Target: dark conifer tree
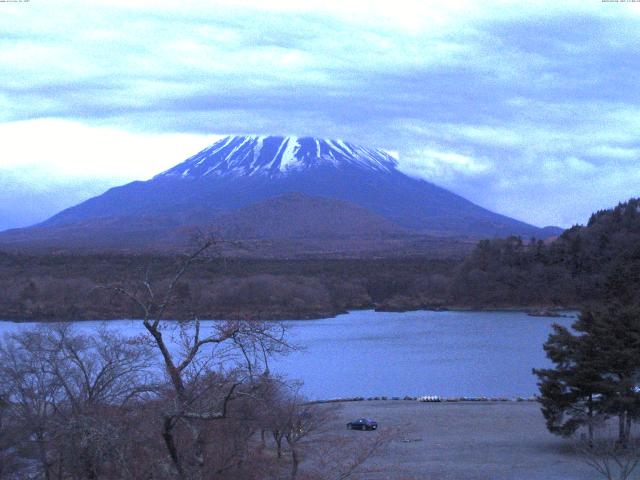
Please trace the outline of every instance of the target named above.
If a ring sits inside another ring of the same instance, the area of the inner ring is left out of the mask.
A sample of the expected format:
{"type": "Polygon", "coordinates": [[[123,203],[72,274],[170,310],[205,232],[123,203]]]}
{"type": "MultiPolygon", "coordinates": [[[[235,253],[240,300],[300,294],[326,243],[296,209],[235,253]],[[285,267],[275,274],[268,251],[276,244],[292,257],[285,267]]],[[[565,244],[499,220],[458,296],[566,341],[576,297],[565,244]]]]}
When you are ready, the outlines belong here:
{"type": "Polygon", "coordinates": [[[596,359],[601,378],[598,387],[602,395],[602,408],[604,413],[619,417],[619,442],[625,445],[629,438],[632,421],[640,417],[640,393],[638,389],[640,377],[640,311],[633,307],[611,304],[606,307],[592,310],[581,316],[573,327],[583,334],[584,340],[590,339],[596,346],[596,359]]]}
{"type": "Polygon", "coordinates": [[[548,428],[553,434],[570,435],[583,425],[588,428],[590,441],[593,437],[593,426],[596,420],[614,416],[618,418],[618,438],[621,444],[628,443],[632,421],[640,419],[640,393],[637,388],[640,383],[640,311],[632,307],[612,303],[605,306],[584,310],[572,327],[576,334],[561,326],[554,324],[554,331],[544,345],[547,355],[554,364],[555,368],[534,370],[539,379],[540,400],[548,428]]]}
{"type": "Polygon", "coordinates": [[[599,393],[599,368],[593,357],[595,345],[587,339],[573,334],[565,327],[555,324],[554,331],[543,346],[548,357],[556,366],[550,369],[534,369],[534,373],[539,377],[540,401],[547,426],[550,432],[565,436],[569,436],[582,426],[586,426],[589,433],[589,441],[593,441],[593,427],[597,420],[601,418],[601,397],[599,393]]]}

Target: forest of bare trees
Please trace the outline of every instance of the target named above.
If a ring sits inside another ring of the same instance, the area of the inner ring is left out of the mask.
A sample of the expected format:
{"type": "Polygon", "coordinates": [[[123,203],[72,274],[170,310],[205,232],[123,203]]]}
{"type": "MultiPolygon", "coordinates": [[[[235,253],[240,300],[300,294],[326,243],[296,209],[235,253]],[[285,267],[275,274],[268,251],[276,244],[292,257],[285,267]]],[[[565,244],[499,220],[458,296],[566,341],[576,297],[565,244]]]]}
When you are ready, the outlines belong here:
{"type": "Polygon", "coordinates": [[[331,426],[335,412],[326,406],[309,404],[298,394],[296,383],[270,374],[269,359],[293,349],[280,325],[262,321],[228,320],[205,329],[196,317],[168,323],[162,320],[170,306],[181,301],[177,285],[194,260],[210,245],[206,245],[184,261],[169,283],[159,290],[146,277],[135,283],[108,284],[102,287],[127,298],[139,306],[146,334],[133,338],[115,334],[106,327],[88,334],[72,324],[49,324],[5,336],[0,348],[0,478],[15,479],[237,479],[341,479],[351,477],[385,442],[384,432],[364,438],[348,438],[331,426]]]}
{"type": "MultiPolygon", "coordinates": [[[[167,315],[171,317],[232,318],[291,319],[330,317],[349,310],[371,308],[396,311],[436,308],[498,309],[503,308],[578,308],[589,301],[605,301],[608,289],[613,288],[633,299],[640,283],[637,274],[640,256],[640,200],[632,199],[612,209],[595,213],[586,226],[574,226],[551,243],[515,237],[482,240],[466,258],[407,257],[403,258],[328,258],[283,259],[210,257],[196,261],[175,286],[176,296],[180,301],[168,306],[167,315]]],[[[117,281],[131,284],[145,277],[161,288],[167,289],[179,258],[174,255],[143,255],[106,253],[37,255],[0,252],[0,318],[24,320],[97,319],[138,318],[141,314],[140,306],[128,296],[97,287],[117,281]]]]}

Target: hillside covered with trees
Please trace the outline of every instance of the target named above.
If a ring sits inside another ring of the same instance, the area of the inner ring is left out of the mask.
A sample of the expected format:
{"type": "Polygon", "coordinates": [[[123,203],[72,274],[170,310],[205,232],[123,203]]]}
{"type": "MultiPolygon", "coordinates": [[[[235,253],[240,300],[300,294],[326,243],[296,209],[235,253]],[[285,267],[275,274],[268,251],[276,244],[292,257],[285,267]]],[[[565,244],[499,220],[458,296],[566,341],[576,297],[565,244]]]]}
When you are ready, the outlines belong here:
{"type": "Polygon", "coordinates": [[[612,295],[628,302],[636,302],[640,284],[640,199],[632,199],[612,209],[598,211],[592,215],[586,226],[574,226],[548,245],[536,240],[526,243],[517,237],[480,242],[475,249],[458,267],[450,289],[450,300],[460,304],[481,306],[540,305],[574,306],[594,301],[601,301],[612,295]]]}
{"type": "MultiPolygon", "coordinates": [[[[289,259],[225,258],[216,254],[199,260],[178,284],[177,293],[189,307],[189,313],[204,318],[309,318],[330,316],[352,309],[375,308],[385,310],[460,308],[478,309],[578,307],[593,301],[601,301],[612,295],[629,303],[637,302],[640,286],[640,200],[632,199],[614,208],[593,213],[586,226],[574,226],[552,242],[526,241],[516,237],[480,241],[466,257],[437,258],[420,255],[391,258],[302,258],[289,259]]],[[[180,256],[106,253],[50,255],[0,252],[0,319],[91,319],[130,318],[136,315],[135,306],[125,298],[113,296],[104,286],[116,282],[140,288],[145,277],[160,285],[169,282],[170,274],[181,261],[180,256]]]]}

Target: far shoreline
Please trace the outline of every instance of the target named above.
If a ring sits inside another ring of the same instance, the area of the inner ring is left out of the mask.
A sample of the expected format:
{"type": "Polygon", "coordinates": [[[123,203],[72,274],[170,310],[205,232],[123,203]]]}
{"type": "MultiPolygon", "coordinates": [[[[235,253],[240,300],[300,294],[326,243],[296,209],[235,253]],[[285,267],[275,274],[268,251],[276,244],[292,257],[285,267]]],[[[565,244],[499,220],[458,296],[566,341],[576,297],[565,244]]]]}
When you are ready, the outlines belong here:
{"type": "MultiPolygon", "coordinates": [[[[356,308],[335,312],[323,312],[324,314],[300,316],[288,315],[269,315],[263,316],[241,315],[230,315],[226,317],[211,318],[213,317],[199,318],[200,321],[215,321],[238,320],[279,322],[294,321],[309,321],[330,319],[356,312],[385,313],[409,313],[418,312],[441,313],[449,312],[508,313],[524,313],[531,317],[548,318],[575,318],[581,307],[561,307],[535,306],[485,307],[484,308],[461,306],[444,307],[405,309],[356,308]],[[541,314],[547,311],[551,314],[541,314]]],[[[35,317],[0,317],[0,322],[9,323],[36,323],[41,324],[54,323],[112,322],[117,321],[142,321],[142,318],[125,318],[121,317],[115,318],[45,318],[35,317]]],[[[182,320],[172,318],[166,318],[161,321],[178,322],[182,320]]],[[[186,319],[182,321],[190,321],[195,319],[186,319]]]]}

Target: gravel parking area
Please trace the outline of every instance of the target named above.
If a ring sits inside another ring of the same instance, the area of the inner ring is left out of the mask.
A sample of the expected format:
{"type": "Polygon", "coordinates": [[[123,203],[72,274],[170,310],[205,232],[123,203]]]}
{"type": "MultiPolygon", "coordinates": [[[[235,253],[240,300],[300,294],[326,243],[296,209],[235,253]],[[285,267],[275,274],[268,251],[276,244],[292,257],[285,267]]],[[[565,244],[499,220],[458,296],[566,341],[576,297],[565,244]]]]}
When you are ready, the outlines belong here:
{"type": "Polygon", "coordinates": [[[343,402],[338,413],[335,429],[344,429],[344,435],[361,436],[383,434],[385,429],[398,431],[383,452],[367,464],[378,471],[357,475],[359,479],[382,479],[487,480],[596,480],[600,477],[574,453],[571,442],[548,433],[538,404],[534,402],[488,402],[422,403],[414,401],[377,401],[343,402]],[[378,420],[381,430],[377,432],[346,431],[346,422],[362,416],[378,420]]]}

